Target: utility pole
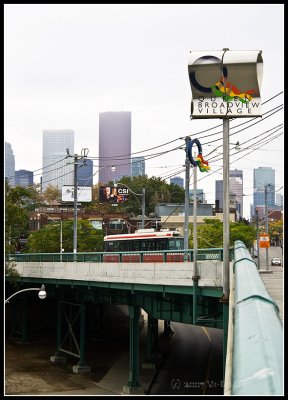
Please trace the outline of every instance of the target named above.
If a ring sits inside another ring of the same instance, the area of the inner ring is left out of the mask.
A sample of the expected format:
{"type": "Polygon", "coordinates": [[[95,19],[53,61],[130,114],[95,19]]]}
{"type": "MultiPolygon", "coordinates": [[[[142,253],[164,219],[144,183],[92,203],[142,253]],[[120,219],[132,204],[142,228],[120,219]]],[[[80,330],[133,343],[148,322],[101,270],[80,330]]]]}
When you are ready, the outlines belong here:
{"type": "MultiPolygon", "coordinates": [[[[258,265],[258,270],[260,270],[260,260],[259,243],[259,222],[258,213],[258,209],[255,209],[256,217],[256,231],[257,247],[257,258],[258,262],[257,267],[258,265]]],[[[253,251],[254,253],[254,248],[253,251]]]]}
{"type": "Polygon", "coordinates": [[[146,228],[145,227],[145,188],[143,188],[142,191],[142,229],[146,228]]]}
{"type": "Polygon", "coordinates": [[[230,206],[229,201],[229,156],[229,117],[225,117],[223,120],[223,295],[225,300],[228,300],[229,296],[229,265],[230,261],[229,252],[230,236],[229,215],[229,211],[230,206]]]}
{"type": "Polygon", "coordinates": [[[74,167],[74,209],[73,230],[73,252],[74,258],[73,256],[74,261],[77,261],[77,208],[78,188],[78,178],[77,173],[78,163],[78,159],[82,159],[85,158],[86,160],[88,153],[88,149],[84,147],[81,151],[81,157],[76,154],[74,154],[74,156],[70,155],[68,147],[67,149],[66,149],[67,153],[66,159],[68,157],[74,157],[74,163],[73,161],[74,167]]]}
{"type": "MultiPolygon", "coordinates": [[[[270,186],[270,184],[266,184],[268,185],[265,185],[265,232],[268,236],[268,201],[267,197],[268,186],[270,186]]],[[[270,270],[269,269],[268,256],[268,247],[266,247],[266,271],[270,270]]]]}

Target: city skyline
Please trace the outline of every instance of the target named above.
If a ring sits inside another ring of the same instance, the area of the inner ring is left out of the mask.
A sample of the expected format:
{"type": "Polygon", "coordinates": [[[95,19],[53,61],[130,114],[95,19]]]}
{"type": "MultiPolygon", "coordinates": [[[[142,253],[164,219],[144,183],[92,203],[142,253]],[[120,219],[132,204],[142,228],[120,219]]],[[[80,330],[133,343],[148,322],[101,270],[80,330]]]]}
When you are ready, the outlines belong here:
{"type": "MultiPolygon", "coordinates": [[[[253,170],[254,180],[253,186],[254,190],[253,202],[250,206],[250,211],[249,215],[243,215],[242,203],[245,196],[243,192],[243,171],[235,169],[229,171],[229,183],[230,195],[235,197],[236,209],[239,217],[248,219],[252,219],[255,214],[255,207],[264,207],[265,203],[265,185],[269,185],[269,191],[267,187],[267,204],[270,209],[281,207],[283,210],[283,195],[275,192],[275,170],[270,167],[258,167],[253,170]]],[[[93,161],[87,157],[86,162],[79,160],[79,166],[86,166],[85,171],[84,170],[78,173],[78,186],[87,186],[96,185],[99,183],[96,174],[93,174],[93,161]],[[93,177],[96,181],[93,183],[93,177]]],[[[223,208],[223,180],[215,180],[215,202],[210,203],[221,209],[223,208]]],[[[33,177],[33,172],[22,169],[24,170],[15,171],[15,184],[18,185],[27,186],[28,178],[22,175],[29,175],[30,182],[33,177]],[[22,182],[19,181],[22,176],[22,182]]],[[[205,199],[206,193],[201,189],[197,188],[197,196],[203,204],[208,202],[205,199]]],[[[170,184],[177,184],[184,188],[182,177],[177,177],[170,178],[170,184]]],[[[5,145],[8,150],[8,156],[11,152],[13,156],[13,149],[10,143],[5,142],[5,145]]],[[[188,191],[191,198],[193,196],[193,189],[188,191]]],[[[139,157],[135,159],[143,163],[143,159],[139,157]]],[[[5,177],[8,170],[6,167],[6,158],[5,161],[5,177]]],[[[132,171],[130,176],[133,176],[132,171]]],[[[13,157],[14,162],[15,164],[14,155],[13,157]]],[[[132,164],[133,158],[132,157],[131,164],[132,164]]]]}
{"type": "MultiPolygon", "coordinates": [[[[131,127],[131,157],[145,156],[145,170],[148,176],[160,177],[168,182],[172,175],[184,177],[185,153],[183,149],[186,135],[200,140],[203,148],[203,157],[209,161],[210,171],[197,174],[197,185],[203,189],[208,203],[215,203],[215,180],[223,179],[222,140],[222,119],[190,120],[191,91],[188,74],[188,59],[190,51],[210,49],[220,50],[227,46],[232,50],[261,50],[263,58],[263,78],[261,87],[262,117],[230,120],[230,169],[243,170],[244,216],[250,216],[250,206],[253,202],[253,169],[262,166],[275,168],[275,193],[283,193],[284,176],[283,96],[284,68],[284,5],[98,5],[13,5],[5,4],[4,11],[5,52],[4,56],[5,112],[4,139],[12,145],[16,164],[14,169],[41,170],[41,134],[44,129],[72,129],[75,133],[75,153],[80,154],[82,148],[89,148],[89,157],[97,159],[99,153],[98,144],[99,116],[101,112],[130,110],[132,116],[131,127]],[[249,41],[237,34],[225,36],[222,29],[213,29],[213,34],[203,30],[203,17],[207,26],[214,26],[215,17],[220,11],[239,17],[243,31],[250,32],[252,25],[257,21],[257,35],[249,34],[249,41]],[[234,144],[239,141],[241,150],[236,152],[234,144]]],[[[193,189],[193,177],[191,173],[189,190],[193,189]]],[[[94,173],[99,168],[94,160],[94,173]]]]}

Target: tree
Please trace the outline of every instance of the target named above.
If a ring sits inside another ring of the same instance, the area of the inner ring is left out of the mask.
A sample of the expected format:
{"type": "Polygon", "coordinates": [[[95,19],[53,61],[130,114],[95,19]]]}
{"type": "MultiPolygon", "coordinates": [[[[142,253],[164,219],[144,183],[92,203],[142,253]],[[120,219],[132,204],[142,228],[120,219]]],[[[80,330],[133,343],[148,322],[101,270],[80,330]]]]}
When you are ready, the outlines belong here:
{"type": "Polygon", "coordinates": [[[145,214],[148,215],[155,212],[155,206],[160,202],[164,203],[171,202],[184,202],[185,196],[184,189],[174,184],[170,185],[160,178],[154,177],[148,178],[147,174],[140,176],[131,177],[125,176],[118,181],[120,187],[121,183],[125,185],[130,189],[129,200],[123,204],[123,208],[135,214],[141,214],[142,204],[142,198],[143,188],[145,188],[145,214]],[[133,194],[137,192],[137,195],[133,194]]]}
{"type": "Polygon", "coordinates": [[[5,251],[15,253],[15,243],[20,236],[27,237],[29,233],[29,217],[28,215],[30,206],[35,196],[35,190],[19,186],[12,187],[6,179],[5,184],[5,251]]]}
{"type": "Polygon", "coordinates": [[[44,192],[43,195],[43,197],[46,202],[46,203],[51,204],[56,201],[57,202],[61,202],[61,190],[56,186],[48,185],[48,186],[44,192]]]}
{"type": "Polygon", "coordinates": [[[268,228],[268,232],[270,236],[270,242],[275,244],[277,246],[282,245],[283,241],[283,220],[279,220],[275,221],[269,222],[268,228]]]}
{"type": "MultiPolygon", "coordinates": [[[[208,218],[204,220],[204,224],[197,226],[197,236],[198,248],[211,248],[216,247],[223,248],[223,224],[220,220],[208,219],[208,218]]],[[[243,220],[239,222],[230,222],[230,246],[232,246],[236,240],[241,240],[249,250],[252,246],[256,236],[256,231],[255,227],[251,225],[247,225],[243,220]]],[[[189,238],[189,247],[193,249],[193,237],[192,234],[189,238]]],[[[191,231],[193,231],[192,227],[190,226],[191,231]]]]}
{"type": "MultiPolygon", "coordinates": [[[[26,253],[60,253],[60,224],[52,223],[46,225],[38,231],[33,232],[29,235],[26,253]]],[[[94,252],[103,251],[103,231],[95,229],[88,220],[79,220],[77,226],[77,252],[94,252]]],[[[73,252],[73,221],[62,221],[62,247],[64,248],[64,252],[73,252]]]]}

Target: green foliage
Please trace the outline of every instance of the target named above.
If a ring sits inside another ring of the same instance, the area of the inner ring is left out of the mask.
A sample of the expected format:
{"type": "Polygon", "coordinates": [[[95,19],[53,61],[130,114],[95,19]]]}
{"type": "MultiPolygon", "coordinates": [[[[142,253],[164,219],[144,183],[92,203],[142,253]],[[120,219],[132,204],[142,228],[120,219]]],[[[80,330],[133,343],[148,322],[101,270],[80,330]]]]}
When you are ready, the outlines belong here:
{"type": "MultiPolygon", "coordinates": [[[[32,232],[29,237],[26,252],[29,253],[60,253],[60,224],[51,223],[46,225],[38,231],[32,232]]],[[[102,230],[94,229],[90,222],[86,220],[80,220],[77,224],[77,252],[94,252],[103,251],[103,234],[102,230]]],[[[62,221],[62,248],[64,248],[64,252],[73,252],[73,221],[62,221]]]]}
{"type": "Polygon", "coordinates": [[[6,261],[5,264],[5,275],[6,279],[10,281],[10,283],[13,287],[17,289],[19,286],[20,276],[18,272],[15,267],[15,262],[11,261],[6,261]]]}
{"type": "Polygon", "coordinates": [[[281,245],[283,241],[283,220],[277,220],[279,221],[275,221],[269,222],[268,231],[268,232],[270,236],[270,242],[273,243],[278,246],[279,245],[281,245]]]}
{"type": "Polygon", "coordinates": [[[15,247],[14,243],[20,236],[27,237],[29,233],[29,208],[35,196],[35,189],[31,188],[26,188],[19,186],[12,187],[6,179],[5,186],[5,252],[7,253],[15,251],[15,247]]]}
{"type": "MultiPolygon", "coordinates": [[[[175,202],[184,203],[185,195],[184,189],[174,184],[170,185],[168,184],[160,178],[154,177],[148,178],[146,174],[142,176],[134,176],[132,177],[124,176],[117,182],[121,187],[121,183],[130,189],[129,200],[120,207],[119,206],[119,211],[131,212],[139,216],[142,212],[142,200],[143,188],[145,188],[145,216],[155,212],[155,205],[160,202],[164,203],[175,202]]],[[[109,183],[113,185],[113,182],[109,183]]]]}
{"type": "MultiPolygon", "coordinates": [[[[209,219],[205,219],[203,225],[197,226],[197,236],[198,248],[212,248],[223,247],[223,223],[219,220],[209,219]]],[[[252,247],[256,236],[256,231],[255,227],[251,225],[247,225],[243,220],[239,222],[230,222],[230,246],[233,246],[235,240],[241,240],[245,244],[248,249],[252,247]]],[[[193,234],[189,238],[189,247],[193,249],[193,234]]],[[[193,227],[190,223],[189,227],[192,233],[193,231],[193,227]]]]}

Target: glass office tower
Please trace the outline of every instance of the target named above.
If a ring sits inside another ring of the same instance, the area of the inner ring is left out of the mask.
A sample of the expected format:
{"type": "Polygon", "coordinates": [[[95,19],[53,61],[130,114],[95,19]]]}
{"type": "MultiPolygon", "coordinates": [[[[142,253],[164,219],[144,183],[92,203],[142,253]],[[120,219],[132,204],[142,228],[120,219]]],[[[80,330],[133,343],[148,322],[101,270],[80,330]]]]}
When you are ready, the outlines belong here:
{"type": "Polygon", "coordinates": [[[12,148],[11,144],[5,141],[5,179],[6,177],[9,181],[9,184],[12,186],[16,185],[15,184],[15,159],[12,148]]]}
{"type": "Polygon", "coordinates": [[[18,186],[26,187],[31,186],[33,186],[33,171],[31,171],[20,169],[22,170],[15,171],[15,184],[18,186]]]}
{"type": "Polygon", "coordinates": [[[253,170],[253,215],[255,215],[255,211],[256,207],[260,206],[265,206],[265,187],[267,187],[267,206],[273,207],[275,204],[275,170],[270,167],[260,167],[253,170]]]}
{"type": "Polygon", "coordinates": [[[131,175],[134,176],[141,176],[145,175],[145,158],[143,157],[135,157],[133,158],[132,159],[132,164],[131,175]]]}
{"type": "Polygon", "coordinates": [[[131,176],[131,112],[122,111],[120,112],[103,112],[99,114],[99,182],[106,184],[110,181],[121,179],[122,176],[131,176]]]}
{"type": "Polygon", "coordinates": [[[66,158],[68,148],[70,155],[74,156],[74,130],[66,130],[43,130],[42,167],[42,192],[46,190],[49,185],[56,186],[60,191],[63,185],[74,185],[74,158],[70,157],[66,158]]]}

